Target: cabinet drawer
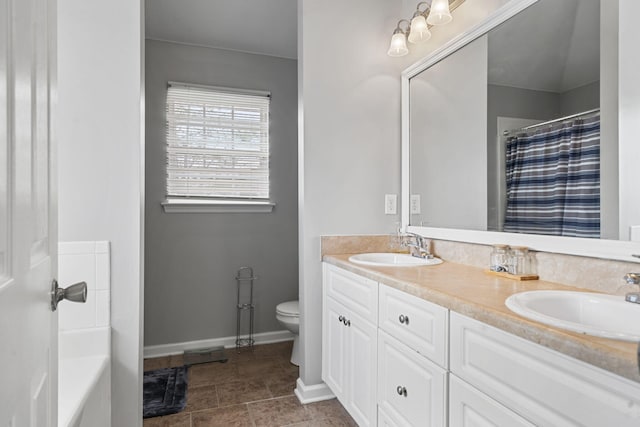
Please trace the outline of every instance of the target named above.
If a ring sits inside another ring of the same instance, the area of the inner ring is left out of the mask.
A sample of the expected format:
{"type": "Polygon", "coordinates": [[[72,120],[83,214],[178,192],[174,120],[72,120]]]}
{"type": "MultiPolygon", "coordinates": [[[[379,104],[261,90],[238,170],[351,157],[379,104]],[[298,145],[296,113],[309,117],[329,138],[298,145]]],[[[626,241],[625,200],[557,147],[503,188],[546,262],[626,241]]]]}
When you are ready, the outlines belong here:
{"type": "Polygon", "coordinates": [[[390,421],[386,424],[401,426],[441,427],[446,424],[446,389],[447,374],[443,369],[388,335],[384,331],[378,330],[378,405],[390,421]]]}
{"type": "Polygon", "coordinates": [[[379,284],[379,327],[389,334],[442,367],[447,368],[448,364],[448,357],[447,353],[448,345],[448,309],[382,284],[379,284]]]}
{"type": "Polygon", "coordinates": [[[640,385],[585,363],[464,316],[452,312],[450,316],[451,338],[451,372],[506,406],[512,409],[534,424],[541,426],[640,426],[640,385]]]}
{"type": "Polygon", "coordinates": [[[536,427],[524,419],[517,414],[455,376],[451,374],[449,377],[449,427],[492,426],[498,427],[502,426],[517,427],[536,427]]]}
{"type": "Polygon", "coordinates": [[[323,275],[324,291],[326,295],[335,299],[353,312],[374,324],[377,324],[378,304],[378,282],[358,275],[326,263],[323,263],[323,275]]]}

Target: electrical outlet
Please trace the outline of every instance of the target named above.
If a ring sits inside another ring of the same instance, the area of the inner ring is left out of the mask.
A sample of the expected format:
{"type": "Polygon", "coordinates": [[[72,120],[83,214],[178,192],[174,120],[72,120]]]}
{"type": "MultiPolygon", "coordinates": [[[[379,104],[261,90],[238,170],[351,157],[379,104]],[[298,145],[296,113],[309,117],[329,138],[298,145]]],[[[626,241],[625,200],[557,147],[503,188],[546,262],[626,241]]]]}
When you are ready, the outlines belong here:
{"type": "Polygon", "coordinates": [[[390,215],[398,214],[397,213],[397,195],[395,194],[385,194],[385,214],[390,215]]]}
{"type": "Polygon", "coordinates": [[[410,198],[410,213],[413,214],[420,214],[421,212],[421,196],[418,194],[412,194],[410,198]]]}

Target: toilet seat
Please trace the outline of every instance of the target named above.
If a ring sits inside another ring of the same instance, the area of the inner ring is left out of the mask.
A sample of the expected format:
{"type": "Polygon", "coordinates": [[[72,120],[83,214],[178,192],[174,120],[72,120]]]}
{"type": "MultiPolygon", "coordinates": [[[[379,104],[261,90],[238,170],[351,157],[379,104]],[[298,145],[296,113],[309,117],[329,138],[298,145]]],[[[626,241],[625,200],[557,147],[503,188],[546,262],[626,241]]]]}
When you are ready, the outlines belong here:
{"type": "Polygon", "coordinates": [[[287,301],[289,302],[284,302],[277,305],[276,309],[276,313],[279,315],[289,317],[299,317],[299,301],[287,301]]]}

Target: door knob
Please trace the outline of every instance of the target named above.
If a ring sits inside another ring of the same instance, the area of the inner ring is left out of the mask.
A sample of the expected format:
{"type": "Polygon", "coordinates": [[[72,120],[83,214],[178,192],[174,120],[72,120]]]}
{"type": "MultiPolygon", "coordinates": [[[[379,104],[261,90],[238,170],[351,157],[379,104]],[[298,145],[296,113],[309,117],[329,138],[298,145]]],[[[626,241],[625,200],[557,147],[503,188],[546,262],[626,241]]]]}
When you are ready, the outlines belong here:
{"type": "Polygon", "coordinates": [[[51,310],[56,312],[58,303],[64,299],[74,302],[85,303],[87,298],[87,286],[86,282],[79,282],[66,288],[60,288],[56,279],[52,280],[51,301],[51,310]]]}

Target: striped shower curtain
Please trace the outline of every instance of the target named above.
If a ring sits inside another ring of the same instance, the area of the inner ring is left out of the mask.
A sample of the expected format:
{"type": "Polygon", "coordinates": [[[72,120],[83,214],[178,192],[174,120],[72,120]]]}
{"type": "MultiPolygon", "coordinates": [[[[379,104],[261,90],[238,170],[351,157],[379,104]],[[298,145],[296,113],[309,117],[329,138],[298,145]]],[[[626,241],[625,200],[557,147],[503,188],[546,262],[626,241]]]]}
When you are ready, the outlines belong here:
{"type": "Polygon", "coordinates": [[[583,119],[578,119],[522,134],[509,138],[506,147],[506,178],[507,202],[504,231],[510,232],[596,238],[600,238],[600,117],[598,115],[583,119]]]}

